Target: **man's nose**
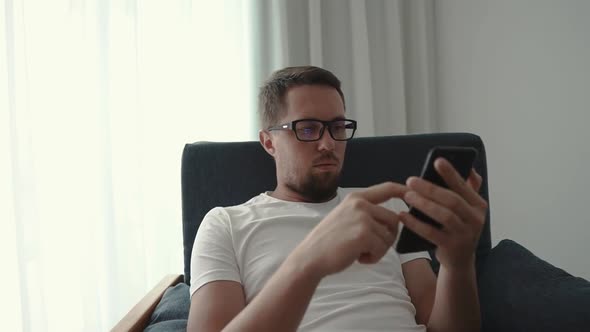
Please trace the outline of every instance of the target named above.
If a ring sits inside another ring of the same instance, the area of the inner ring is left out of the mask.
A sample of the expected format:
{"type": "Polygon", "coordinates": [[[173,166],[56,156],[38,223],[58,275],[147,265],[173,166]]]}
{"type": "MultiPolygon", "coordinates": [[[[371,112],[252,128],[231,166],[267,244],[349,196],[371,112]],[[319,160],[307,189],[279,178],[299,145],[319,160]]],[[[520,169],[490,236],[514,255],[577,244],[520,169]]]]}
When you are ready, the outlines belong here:
{"type": "Polygon", "coordinates": [[[334,150],[335,146],[335,141],[331,136],[327,127],[326,128],[325,126],[324,131],[322,136],[318,142],[318,150],[327,150],[331,151],[334,150]]]}

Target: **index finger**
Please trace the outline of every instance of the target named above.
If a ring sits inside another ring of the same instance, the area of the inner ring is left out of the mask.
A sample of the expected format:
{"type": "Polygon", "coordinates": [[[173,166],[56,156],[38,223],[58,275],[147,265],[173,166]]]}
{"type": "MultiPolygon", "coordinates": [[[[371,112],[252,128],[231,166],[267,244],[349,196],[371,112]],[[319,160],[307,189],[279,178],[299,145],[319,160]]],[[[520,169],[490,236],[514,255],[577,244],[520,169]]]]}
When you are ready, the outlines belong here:
{"type": "Polygon", "coordinates": [[[363,190],[356,192],[356,194],[368,201],[374,204],[379,204],[384,202],[392,198],[402,198],[407,191],[409,190],[407,186],[397,183],[389,181],[390,182],[386,182],[371,186],[363,190]]]}

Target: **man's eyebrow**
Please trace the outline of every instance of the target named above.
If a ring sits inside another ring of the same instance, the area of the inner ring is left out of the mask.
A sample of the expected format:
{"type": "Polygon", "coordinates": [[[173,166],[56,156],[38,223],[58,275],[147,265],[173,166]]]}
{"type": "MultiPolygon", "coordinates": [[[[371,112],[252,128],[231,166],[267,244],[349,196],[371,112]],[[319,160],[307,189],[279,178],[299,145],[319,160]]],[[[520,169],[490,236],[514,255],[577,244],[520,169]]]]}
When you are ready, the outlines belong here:
{"type": "Polygon", "coordinates": [[[334,118],[330,121],[341,120],[345,120],[345,117],[343,116],[338,116],[334,118]]]}

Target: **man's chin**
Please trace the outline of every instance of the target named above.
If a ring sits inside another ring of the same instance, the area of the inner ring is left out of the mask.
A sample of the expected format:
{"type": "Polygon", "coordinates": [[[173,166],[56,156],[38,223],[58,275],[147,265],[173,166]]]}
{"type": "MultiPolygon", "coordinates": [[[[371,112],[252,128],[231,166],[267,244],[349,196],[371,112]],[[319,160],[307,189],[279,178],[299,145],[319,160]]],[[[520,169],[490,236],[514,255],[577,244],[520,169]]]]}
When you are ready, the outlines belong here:
{"type": "Polygon", "coordinates": [[[302,185],[299,192],[313,202],[322,202],[327,201],[333,198],[336,194],[339,182],[339,172],[320,172],[312,175],[305,184],[302,185]]]}

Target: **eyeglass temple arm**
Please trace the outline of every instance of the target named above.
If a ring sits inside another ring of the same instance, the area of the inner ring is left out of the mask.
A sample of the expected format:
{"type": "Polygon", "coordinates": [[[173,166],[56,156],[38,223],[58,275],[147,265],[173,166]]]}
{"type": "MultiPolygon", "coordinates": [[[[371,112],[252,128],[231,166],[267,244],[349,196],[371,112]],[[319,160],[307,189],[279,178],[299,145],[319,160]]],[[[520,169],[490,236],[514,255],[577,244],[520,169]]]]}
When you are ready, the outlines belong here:
{"type": "Polygon", "coordinates": [[[288,129],[292,129],[292,123],[286,123],[288,124],[284,124],[267,128],[267,130],[273,130],[288,129]]]}

